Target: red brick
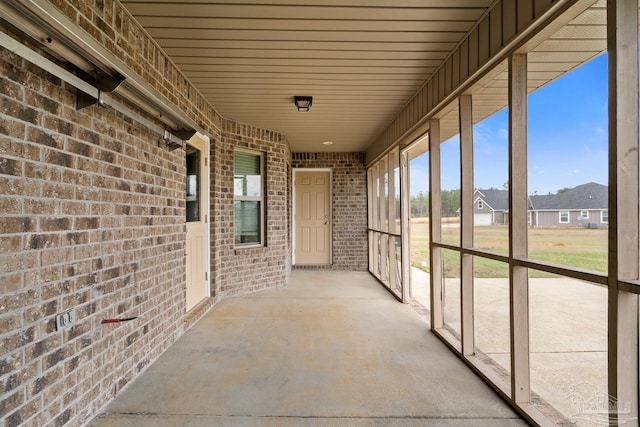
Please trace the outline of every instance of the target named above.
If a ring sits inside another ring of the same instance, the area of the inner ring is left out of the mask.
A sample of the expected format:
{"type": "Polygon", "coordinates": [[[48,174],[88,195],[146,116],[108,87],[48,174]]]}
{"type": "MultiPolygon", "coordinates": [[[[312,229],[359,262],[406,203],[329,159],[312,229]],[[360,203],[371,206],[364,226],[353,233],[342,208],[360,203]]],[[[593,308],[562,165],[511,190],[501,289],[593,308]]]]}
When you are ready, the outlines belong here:
{"type": "Polygon", "coordinates": [[[8,176],[0,176],[0,186],[3,190],[5,195],[19,195],[25,197],[40,197],[40,190],[41,184],[32,180],[28,180],[20,178],[8,176]]]}
{"type": "Polygon", "coordinates": [[[48,218],[41,218],[39,221],[39,230],[42,232],[50,232],[70,230],[72,221],[71,218],[65,217],[52,217],[48,218]]]}
{"type": "Polygon", "coordinates": [[[23,100],[23,87],[16,83],[9,80],[4,79],[0,81],[0,93],[9,97],[16,100],[21,101],[23,100]]]}
{"type": "Polygon", "coordinates": [[[8,331],[19,330],[22,326],[22,318],[21,314],[17,312],[13,312],[8,314],[9,315],[0,316],[0,331],[8,331]]]}
{"type": "Polygon", "coordinates": [[[46,149],[44,149],[44,161],[51,164],[68,168],[72,168],[75,167],[75,163],[76,157],[70,154],[61,151],[46,149]]]}
{"type": "Polygon", "coordinates": [[[3,417],[17,408],[24,402],[24,393],[21,389],[9,395],[3,395],[0,398],[0,417],[3,417]]]}
{"type": "Polygon", "coordinates": [[[37,339],[37,332],[36,327],[33,326],[26,329],[19,330],[16,332],[14,332],[10,335],[0,338],[0,344],[2,344],[3,351],[9,353],[17,349],[25,346],[37,339]]]}
{"type": "Polygon", "coordinates": [[[39,249],[54,248],[60,246],[60,234],[33,234],[27,238],[27,249],[39,249]]]}
{"type": "Polygon", "coordinates": [[[33,108],[23,104],[11,99],[3,98],[3,113],[7,115],[15,118],[22,121],[33,124],[39,124],[41,117],[42,113],[33,108]]]}
{"type": "MultiPolygon", "coordinates": [[[[60,213],[60,200],[53,200],[39,199],[37,200],[27,199],[23,201],[24,205],[24,215],[56,215],[60,213]]],[[[32,231],[33,229],[29,230],[32,231]]]]}
{"type": "MultiPolygon", "coordinates": [[[[15,198],[8,198],[0,197],[0,211],[5,215],[14,215],[22,213],[22,200],[15,198]]],[[[0,229],[4,234],[4,229],[0,224],[0,229]]],[[[0,222],[2,219],[0,217],[0,222]]]]}
{"type": "Polygon", "coordinates": [[[38,257],[32,253],[22,252],[18,252],[5,255],[0,255],[0,274],[10,273],[27,270],[36,267],[38,264],[38,257]]]}
{"type": "Polygon", "coordinates": [[[69,247],[64,248],[50,249],[42,250],[40,255],[41,259],[43,265],[49,265],[67,263],[73,261],[73,248],[69,247]]]}
{"type": "Polygon", "coordinates": [[[64,137],[50,133],[51,132],[45,132],[40,129],[33,127],[29,127],[28,130],[27,140],[44,146],[60,149],[62,149],[64,144],[64,137]]]}
{"type": "Polygon", "coordinates": [[[22,175],[23,167],[23,162],[19,160],[15,159],[7,158],[0,157],[0,174],[18,176],[22,175]]]}
{"type": "Polygon", "coordinates": [[[23,288],[23,274],[20,272],[15,272],[10,274],[6,274],[0,277],[0,294],[4,294],[18,290],[23,288]]]}
{"type": "MultiPolygon", "coordinates": [[[[25,403],[20,409],[12,414],[14,418],[13,422],[18,423],[12,425],[21,425],[30,426],[29,422],[35,421],[33,419],[33,415],[36,414],[42,410],[42,399],[38,397],[25,403]],[[28,423],[24,421],[29,420],[28,423]]],[[[37,425],[43,425],[41,424],[34,424],[37,425]]]]}
{"type": "Polygon", "coordinates": [[[53,182],[61,182],[61,172],[60,168],[56,166],[43,163],[37,163],[27,162],[25,165],[25,176],[29,178],[33,178],[46,181],[53,182]]]}
{"type": "MultiPolygon", "coordinates": [[[[48,129],[58,134],[61,134],[60,139],[62,142],[62,135],[73,136],[75,133],[75,129],[76,129],[72,123],[59,117],[50,116],[46,116],[43,120],[43,125],[48,129]]],[[[60,146],[56,145],[57,148],[62,148],[61,144],[60,146]]]]}
{"type": "Polygon", "coordinates": [[[40,321],[43,319],[53,317],[58,311],[58,300],[53,300],[34,306],[26,308],[23,313],[24,318],[26,323],[32,323],[40,321]]]}
{"type": "Polygon", "coordinates": [[[25,102],[31,105],[34,105],[43,110],[53,115],[58,115],[60,112],[60,107],[59,103],[51,99],[36,92],[29,90],[26,95],[26,99],[25,102]]]}
{"type": "Polygon", "coordinates": [[[0,217],[0,234],[6,234],[23,233],[35,230],[36,226],[36,222],[29,217],[10,217],[0,217]]]}
{"type": "Polygon", "coordinates": [[[62,184],[45,182],[42,186],[42,197],[46,198],[59,199],[72,199],[74,196],[74,188],[71,186],[62,184]]]}

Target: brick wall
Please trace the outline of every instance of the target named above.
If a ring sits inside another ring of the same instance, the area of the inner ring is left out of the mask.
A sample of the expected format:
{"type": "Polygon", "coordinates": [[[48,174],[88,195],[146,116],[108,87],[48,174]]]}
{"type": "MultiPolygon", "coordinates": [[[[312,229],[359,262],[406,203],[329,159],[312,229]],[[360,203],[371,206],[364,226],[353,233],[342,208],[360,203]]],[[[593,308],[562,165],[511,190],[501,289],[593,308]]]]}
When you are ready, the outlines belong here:
{"type": "MultiPolygon", "coordinates": [[[[0,49],[0,349],[0,425],[83,425],[178,338],[206,310],[201,307],[185,315],[185,161],[182,149],[170,152],[158,144],[159,135],[108,108],[94,106],[75,111],[75,89],[4,49],[0,49]],[[77,322],[63,331],[55,331],[55,314],[73,308],[77,322]],[[139,316],[134,322],[101,325],[102,318],[139,316]]],[[[267,248],[237,252],[230,249],[229,222],[212,223],[212,272],[219,281],[213,284],[220,297],[287,283],[290,267],[290,246],[285,212],[290,195],[286,173],[291,158],[284,136],[222,119],[117,2],[55,1],[58,7],[185,112],[212,136],[212,204],[214,221],[225,221],[232,210],[233,179],[229,180],[229,149],[238,144],[267,152],[268,200],[274,207],[268,219],[267,248]],[[242,275],[251,264],[252,276],[242,275]]]]}
{"type": "Polygon", "coordinates": [[[75,90],[3,49],[0,53],[0,112],[0,234],[0,337],[2,352],[0,360],[0,415],[7,425],[32,425],[82,423],[169,346],[184,331],[184,243],[185,239],[184,154],[180,151],[170,152],[158,146],[158,136],[109,109],[94,106],[81,111],[75,111],[75,90]],[[54,315],[73,308],[76,320],[73,327],[56,332],[54,315]],[[115,325],[100,325],[101,318],[139,316],[136,321],[115,325]]]}
{"type": "Polygon", "coordinates": [[[332,217],[333,229],[332,242],[333,264],[329,267],[321,267],[315,266],[309,268],[329,268],[339,270],[368,270],[367,203],[367,193],[365,159],[365,153],[292,153],[292,168],[332,168],[332,217]]]}
{"type": "Polygon", "coordinates": [[[228,296],[287,284],[291,265],[289,224],[287,215],[290,196],[288,173],[290,169],[290,153],[287,141],[281,134],[258,129],[249,125],[226,121],[224,127],[220,143],[213,147],[211,199],[214,204],[214,222],[212,228],[212,241],[216,243],[212,248],[212,257],[216,295],[228,296]],[[265,246],[257,248],[235,248],[234,237],[234,214],[233,195],[234,151],[237,147],[263,152],[265,156],[265,185],[266,209],[265,246]]]}
{"type": "Polygon", "coordinates": [[[221,127],[223,118],[197,89],[191,84],[187,78],[119,1],[110,0],[89,1],[85,0],[48,0],[56,7],[87,33],[87,37],[91,37],[105,47],[135,73],[140,76],[171,103],[186,113],[206,131],[213,132],[221,127]]]}

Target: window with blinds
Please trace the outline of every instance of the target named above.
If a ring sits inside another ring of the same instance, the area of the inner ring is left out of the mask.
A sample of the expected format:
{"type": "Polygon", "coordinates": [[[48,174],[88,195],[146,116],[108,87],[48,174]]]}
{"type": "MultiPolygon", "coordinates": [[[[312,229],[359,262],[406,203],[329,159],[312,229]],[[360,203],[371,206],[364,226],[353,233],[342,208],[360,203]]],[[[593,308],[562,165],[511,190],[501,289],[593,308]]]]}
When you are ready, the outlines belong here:
{"type": "Polygon", "coordinates": [[[263,230],[264,218],[264,153],[241,150],[236,150],[234,154],[234,212],[235,246],[258,246],[264,244],[264,234],[263,230]]]}

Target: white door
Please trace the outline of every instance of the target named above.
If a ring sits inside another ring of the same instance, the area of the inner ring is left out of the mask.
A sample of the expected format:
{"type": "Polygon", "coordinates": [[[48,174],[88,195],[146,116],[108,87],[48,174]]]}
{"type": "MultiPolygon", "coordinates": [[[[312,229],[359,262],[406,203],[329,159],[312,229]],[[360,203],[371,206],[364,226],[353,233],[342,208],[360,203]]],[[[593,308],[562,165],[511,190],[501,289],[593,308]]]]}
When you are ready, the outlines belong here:
{"type": "Polygon", "coordinates": [[[295,264],[330,264],[331,256],[331,242],[330,238],[331,222],[330,197],[330,171],[297,171],[294,178],[295,192],[295,264]]]}
{"type": "Polygon", "coordinates": [[[209,178],[208,141],[197,134],[188,141],[186,155],[187,177],[186,185],[187,189],[186,212],[186,307],[187,311],[209,296],[209,226],[208,222],[209,216],[209,204],[208,200],[209,188],[208,184],[209,178]]]}

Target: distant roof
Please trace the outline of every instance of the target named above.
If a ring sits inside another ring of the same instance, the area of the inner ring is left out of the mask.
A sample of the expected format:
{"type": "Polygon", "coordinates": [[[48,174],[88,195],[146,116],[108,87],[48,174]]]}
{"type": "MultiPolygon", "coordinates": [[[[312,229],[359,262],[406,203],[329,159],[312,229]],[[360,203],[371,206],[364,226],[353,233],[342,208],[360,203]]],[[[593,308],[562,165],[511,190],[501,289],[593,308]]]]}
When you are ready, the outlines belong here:
{"type": "Polygon", "coordinates": [[[558,210],[565,209],[569,210],[604,209],[608,209],[608,187],[597,183],[592,182],[580,185],[557,194],[547,195],[530,195],[530,202],[534,210],[558,210]]]}
{"type": "MultiPolygon", "coordinates": [[[[529,196],[530,202],[530,208],[537,210],[569,210],[608,209],[608,187],[597,183],[592,182],[580,185],[557,194],[543,195],[533,195],[529,196]]],[[[495,189],[475,189],[475,197],[479,197],[494,210],[499,211],[508,211],[508,191],[495,189]]]]}
{"type": "Polygon", "coordinates": [[[484,202],[491,207],[494,211],[508,211],[508,190],[488,189],[476,189],[476,197],[481,197],[484,202]]]}

